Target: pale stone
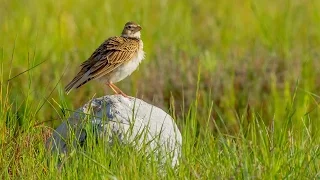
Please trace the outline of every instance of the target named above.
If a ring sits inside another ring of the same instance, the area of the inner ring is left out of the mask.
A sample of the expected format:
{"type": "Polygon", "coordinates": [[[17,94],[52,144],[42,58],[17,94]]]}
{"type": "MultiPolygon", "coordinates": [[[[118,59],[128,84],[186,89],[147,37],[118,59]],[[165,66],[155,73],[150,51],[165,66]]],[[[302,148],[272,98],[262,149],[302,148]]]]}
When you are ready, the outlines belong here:
{"type": "Polygon", "coordinates": [[[94,99],[80,108],[66,121],[61,124],[53,133],[46,143],[48,149],[54,152],[63,153],[67,153],[71,143],[74,148],[78,144],[85,143],[86,137],[86,133],[84,130],[84,122],[90,122],[99,133],[95,133],[100,137],[103,136],[107,138],[112,145],[112,139],[116,138],[125,143],[134,142],[137,149],[143,145],[148,144],[149,152],[154,152],[166,154],[162,160],[161,161],[167,160],[168,156],[167,155],[171,155],[172,166],[178,165],[178,159],[181,153],[182,138],[180,132],[171,116],[169,115],[159,108],[149,104],[139,99],[131,97],[124,97],[120,95],[109,95],[94,99]],[[136,137],[140,137],[141,133],[146,133],[137,142],[136,137]],[[74,132],[72,137],[70,132],[74,132]],[[71,142],[68,146],[67,142],[71,142]]]}

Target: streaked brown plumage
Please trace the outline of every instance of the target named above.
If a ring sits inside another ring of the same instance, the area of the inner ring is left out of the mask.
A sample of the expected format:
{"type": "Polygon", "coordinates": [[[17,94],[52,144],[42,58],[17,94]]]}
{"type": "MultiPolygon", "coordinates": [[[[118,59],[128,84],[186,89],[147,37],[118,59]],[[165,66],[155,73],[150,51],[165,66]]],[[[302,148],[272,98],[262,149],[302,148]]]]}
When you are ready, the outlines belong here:
{"type": "Polygon", "coordinates": [[[121,36],[112,37],[108,39],[98,47],[90,57],[86,61],[81,64],[81,69],[72,81],[65,87],[65,90],[68,94],[73,88],[78,88],[90,81],[90,80],[97,79],[107,84],[115,93],[119,93],[126,96],[120,89],[116,87],[113,83],[120,81],[132,73],[137,67],[141,61],[144,57],[143,47],[143,43],[140,38],[140,33],[141,27],[137,24],[133,22],[126,23],[121,36]]]}

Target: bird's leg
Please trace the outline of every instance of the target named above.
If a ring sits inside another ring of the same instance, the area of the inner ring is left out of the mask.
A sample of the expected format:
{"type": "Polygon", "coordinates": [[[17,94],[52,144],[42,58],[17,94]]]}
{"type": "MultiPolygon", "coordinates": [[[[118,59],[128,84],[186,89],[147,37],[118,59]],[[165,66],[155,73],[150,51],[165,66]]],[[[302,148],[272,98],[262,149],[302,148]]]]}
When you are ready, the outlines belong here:
{"type": "Polygon", "coordinates": [[[120,93],[116,90],[115,89],[111,84],[112,83],[107,83],[108,86],[117,94],[118,94],[120,93]]]}
{"type": "Polygon", "coordinates": [[[116,86],[112,83],[110,81],[109,86],[118,94],[120,94],[125,97],[128,97],[128,95],[127,95],[116,86]]]}

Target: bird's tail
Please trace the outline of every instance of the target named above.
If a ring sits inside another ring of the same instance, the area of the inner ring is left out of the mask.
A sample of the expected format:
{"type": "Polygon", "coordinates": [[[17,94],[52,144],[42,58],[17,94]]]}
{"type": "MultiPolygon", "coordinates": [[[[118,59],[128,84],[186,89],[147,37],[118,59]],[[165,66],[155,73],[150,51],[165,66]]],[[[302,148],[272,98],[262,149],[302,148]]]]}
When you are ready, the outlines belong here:
{"type": "Polygon", "coordinates": [[[89,76],[90,72],[88,72],[84,74],[79,74],[65,87],[65,91],[68,95],[70,93],[72,89],[75,89],[80,87],[85,84],[92,79],[89,76]]]}

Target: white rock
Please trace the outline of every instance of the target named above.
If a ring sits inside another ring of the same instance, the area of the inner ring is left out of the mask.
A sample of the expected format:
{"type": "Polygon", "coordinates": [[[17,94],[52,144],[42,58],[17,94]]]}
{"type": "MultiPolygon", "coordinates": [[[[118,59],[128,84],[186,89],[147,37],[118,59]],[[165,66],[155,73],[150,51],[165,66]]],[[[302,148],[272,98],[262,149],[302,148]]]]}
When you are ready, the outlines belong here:
{"type": "Polygon", "coordinates": [[[99,131],[97,135],[108,137],[110,144],[115,136],[123,142],[135,142],[137,149],[148,142],[149,150],[157,152],[169,154],[172,158],[172,166],[178,165],[178,159],[181,153],[182,138],[180,132],[171,116],[169,115],[159,108],[149,104],[139,99],[131,97],[127,98],[120,95],[109,95],[94,99],[76,111],[68,120],[64,122],[56,129],[48,140],[46,144],[47,149],[59,153],[67,153],[71,143],[74,148],[80,141],[80,144],[86,140],[86,134],[83,130],[84,122],[90,122],[99,131]],[[141,133],[146,133],[137,142],[135,139],[136,137],[140,137],[141,133]]]}

